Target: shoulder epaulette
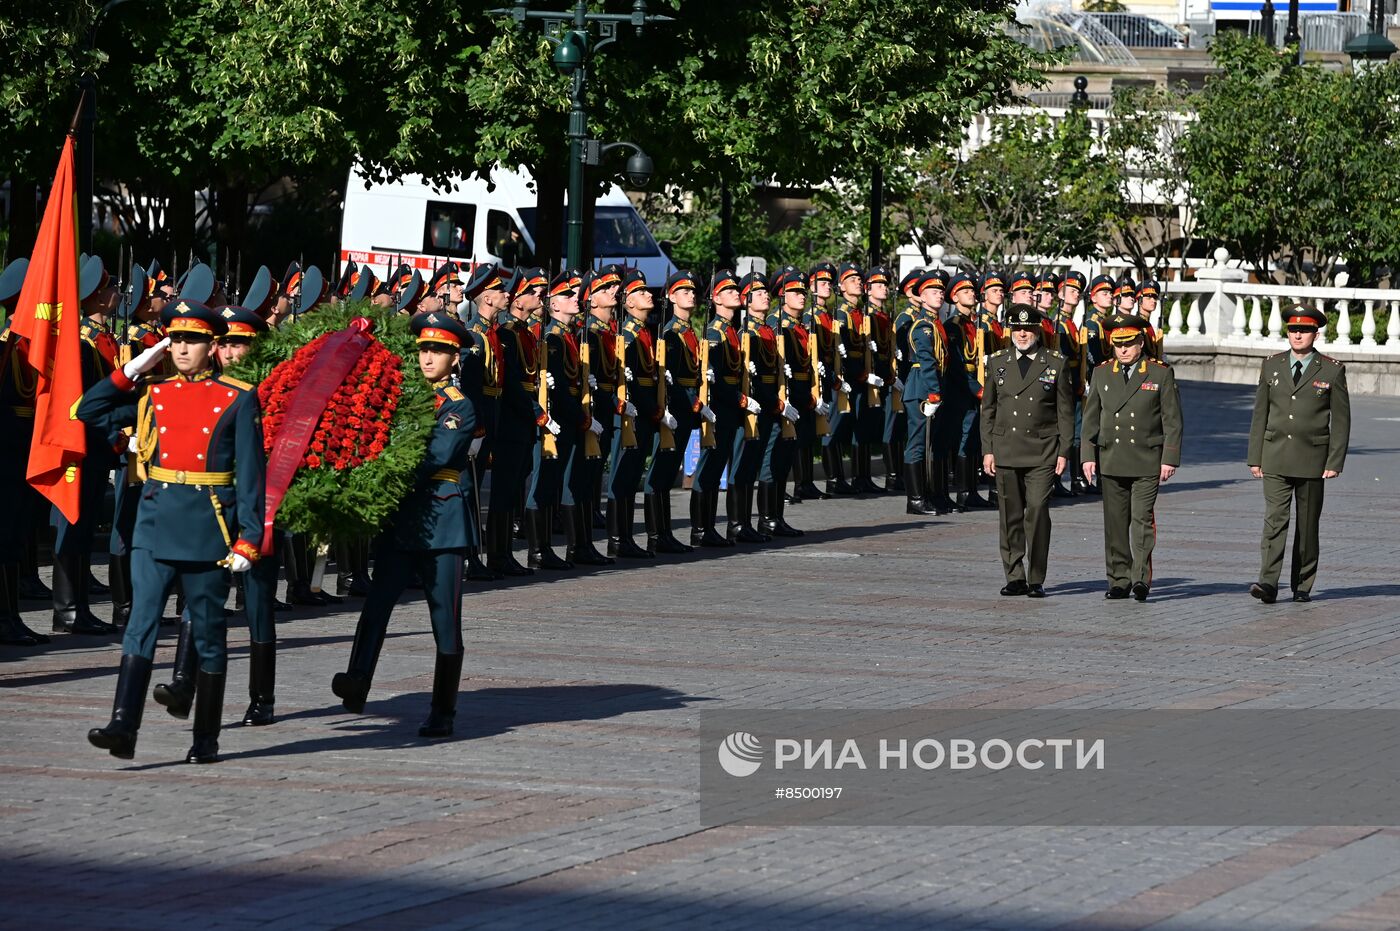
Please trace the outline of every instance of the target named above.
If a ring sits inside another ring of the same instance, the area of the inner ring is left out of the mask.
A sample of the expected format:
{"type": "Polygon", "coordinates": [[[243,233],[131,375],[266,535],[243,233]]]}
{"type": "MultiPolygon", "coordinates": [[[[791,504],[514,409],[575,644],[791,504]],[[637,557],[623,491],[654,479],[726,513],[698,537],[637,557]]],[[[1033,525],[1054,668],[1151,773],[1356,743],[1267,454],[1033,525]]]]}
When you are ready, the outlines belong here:
{"type": "Polygon", "coordinates": [[[220,375],[217,380],[221,383],[247,391],[251,391],[254,387],[251,383],[230,377],[226,375],[220,375]]]}
{"type": "Polygon", "coordinates": [[[449,400],[456,401],[461,401],[465,400],[465,396],[463,394],[457,387],[449,385],[444,388],[444,393],[449,400]]]}

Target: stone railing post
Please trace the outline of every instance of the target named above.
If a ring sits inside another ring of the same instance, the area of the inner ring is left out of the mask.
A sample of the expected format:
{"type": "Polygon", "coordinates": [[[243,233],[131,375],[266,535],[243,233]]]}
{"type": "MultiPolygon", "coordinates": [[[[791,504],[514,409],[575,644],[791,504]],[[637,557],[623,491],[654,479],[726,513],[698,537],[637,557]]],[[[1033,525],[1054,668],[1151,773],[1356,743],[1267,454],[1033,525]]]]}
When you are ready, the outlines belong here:
{"type": "Polygon", "coordinates": [[[1249,276],[1244,270],[1227,267],[1229,251],[1222,247],[1214,251],[1214,265],[1197,271],[1196,280],[1213,282],[1213,288],[1202,311],[1199,302],[1192,308],[1187,320],[1189,335],[1204,336],[1208,342],[1216,343],[1233,336],[1243,336],[1243,323],[1236,329],[1237,307],[1236,298],[1225,290],[1226,282],[1244,282],[1249,276]]]}
{"type": "MultiPolygon", "coordinates": [[[[1351,333],[1351,324],[1349,308],[1350,300],[1342,299],[1337,301],[1338,314],[1336,344],[1344,347],[1354,345],[1351,333]]],[[[1347,272],[1339,272],[1335,279],[1335,287],[1346,288],[1350,278],[1347,272]]]]}

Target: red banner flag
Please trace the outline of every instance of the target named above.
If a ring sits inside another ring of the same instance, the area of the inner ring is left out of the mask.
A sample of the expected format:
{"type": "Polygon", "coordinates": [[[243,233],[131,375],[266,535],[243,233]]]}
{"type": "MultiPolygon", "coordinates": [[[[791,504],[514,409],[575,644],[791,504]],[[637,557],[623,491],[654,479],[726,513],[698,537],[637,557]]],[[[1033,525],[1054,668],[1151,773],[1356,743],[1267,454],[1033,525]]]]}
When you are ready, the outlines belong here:
{"type": "Polygon", "coordinates": [[[79,300],[78,247],[73,139],[71,134],[65,141],[32,257],[11,325],[11,339],[22,336],[26,341],[18,354],[37,374],[34,432],[27,469],[28,482],[53,503],[70,522],[77,522],[79,509],[79,467],[86,450],[84,425],[73,416],[83,392],[80,333],[83,318],[79,300]]]}

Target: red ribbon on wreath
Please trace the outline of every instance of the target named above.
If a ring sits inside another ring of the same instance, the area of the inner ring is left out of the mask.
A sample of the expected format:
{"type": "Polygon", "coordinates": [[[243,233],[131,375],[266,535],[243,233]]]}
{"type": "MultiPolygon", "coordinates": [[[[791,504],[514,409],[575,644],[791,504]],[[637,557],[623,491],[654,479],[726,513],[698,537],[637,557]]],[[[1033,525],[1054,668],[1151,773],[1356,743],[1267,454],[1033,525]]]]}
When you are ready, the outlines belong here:
{"type": "Polygon", "coordinates": [[[276,442],[270,454],[266,474],[264,532],[260,552],[265,556],[272,552],[273,526],[277,511],[302,462],[307,448],[332,396],[336,393],[361,356],[373,341],[370,335],[374,322],[357,316],[347,329],[326,335],[287,400],[286,411],[276,435],[276,442]]]}

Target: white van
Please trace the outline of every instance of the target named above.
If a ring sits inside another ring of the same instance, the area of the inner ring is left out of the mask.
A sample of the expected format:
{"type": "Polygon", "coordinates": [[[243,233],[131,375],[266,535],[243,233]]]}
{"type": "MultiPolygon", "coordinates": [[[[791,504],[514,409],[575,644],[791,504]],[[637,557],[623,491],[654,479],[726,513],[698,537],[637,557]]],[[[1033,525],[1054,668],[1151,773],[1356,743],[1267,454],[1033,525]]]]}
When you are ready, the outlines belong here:
{"type": "MultiPolygon", "coordinates": [[[[456,191],[441,191],[428,185],[421,176],[409,175],[394,183],[372,184],[356,169],[352,169],[347,186],[342,222],[340,263],[368,264],[383,278],[400,262],[424,271],[424,278],[450,257],[464,265],[491,261],[510,266],[534,264],[536,197],[528,171],[493,170],[494,191],[478,176],[454,179],[456,191]]],[[[642,270],[650,286],[658,289],[675,268],[619,186],[613,185],[596,203],[594,226],[594,264],[614,263],[642,270]]]]}

